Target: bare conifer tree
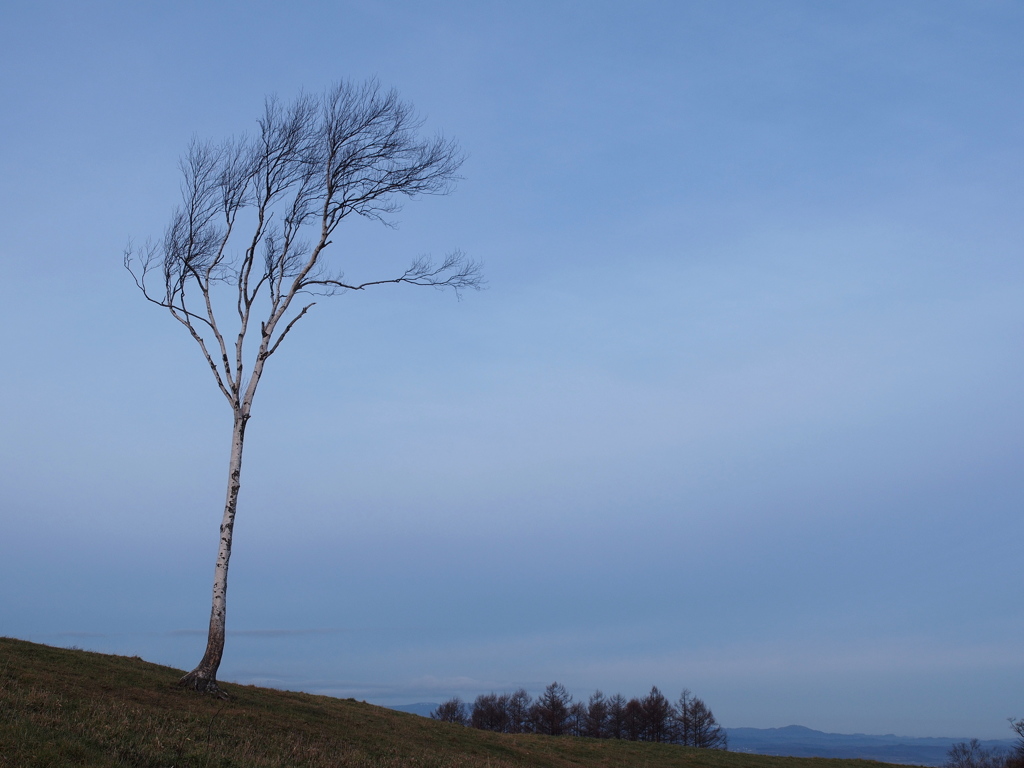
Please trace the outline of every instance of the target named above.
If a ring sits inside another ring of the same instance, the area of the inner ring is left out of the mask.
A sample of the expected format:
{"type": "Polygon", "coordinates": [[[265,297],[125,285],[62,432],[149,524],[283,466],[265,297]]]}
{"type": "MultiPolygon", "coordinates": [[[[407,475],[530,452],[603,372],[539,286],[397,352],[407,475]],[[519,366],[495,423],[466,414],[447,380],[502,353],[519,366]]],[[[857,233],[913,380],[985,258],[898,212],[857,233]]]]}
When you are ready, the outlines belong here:
{"type": "Polygon", "coordinates": [[[655,685],[647,696],[641,700],[644,716],[644,739],[653,742],[665,742],[671,740],[673,729],[673,719],[674,711],[671,704],[655,685]]]}
{"type": "Polygon", "coordinates": [[[587,705],[582,701],[576,701],[570,707],[566,730],[566,734],[572,736],[586,736],[587,716],[587,705]]]}
{"type": "Polygon", "coordinates": [[[608,734],[609,703],[601,691],[597,690],[590,698],[587,705],[586,726],[586,731],[584,735],[595,738],[606,738],[608,734]]]}
{"type": "Polygon", "coordinates": [[[622,694],[618,693],[607,699],[607,737],[615,739],[622,739],[627,738],[627,719],[626,714],[627,702],[622,694]]]}
{"type": "Polygon", "coordinates": [[[645,719],[645,715],[641,701],[634,697],[626,703],[624,711],[624,738],[633,741],[639,741],[644,734],[646,725],[645,719]]]}
{"type": "Polygon", "coordinates": [[[124,262],[147,299],[168,311],[193,337],[234,415],[226,497],[220,529],[207,648],[198,666],[181,679],[182,686],[220,694],[216,678],[224,647],[227,576],[241,475],[243,442],[253,400],[267,361],[315,303],[315,298],[387,284],[405,284],[462,290],[481,287],[480,266],[457,252],[437,263],[419,257],[401,274],[363,282],[346,280],[339,264],[329,262],[330,248],[342,221],[352,215],[386,223],[405,198],[450,192],[463,158],[454,142],[442,138],[420,139],[421,122],[408,105],[373,81],[361,85],[342,83],[319,96],[301,95],[288,106],[268,98],[256,135],[214,144],[194,141],[181,163],[183,204],[174,213],[162,240],[126,249],[124,262]]]}
{"type": "Polygon", "coordinates": [[[530,713],[532,702],[532,698],[525,689],[520,688],[509,696],[507,705],[508,725],[508,732],[514,734],[531,732],[530,713]]]}
{"type": "Polygon", "coordinates": [[[700,698],[694,697],[688,689],[684,689],[676,707],[677,730],[676,735],[678,743],[687,746],[723,750],[728,750],[727,733],[717,722],[712,712],[700,698]]]}
{"type": "Polygon", "coordinates": [[[563,685],[555,682],[548,686],[531,707],[531,718],[537,733],[556,736],[563,735],[567,730],[572,702],[572,697],[563,685]]]}
{"type": "Polygon", "coordinates": [[[1009,723],[1015,732],[1019,737],[1014,745],[1012,752],[1006,757],[1006,768],[1024,768],[1024,718],[1016,719],[1012,718],[1008,718],[1009,723]]]}
{"type": "Polygon", "coordinates": [[[508,710],[509,694],[503,694],[499,695],[493,692],[488,694],[481,694],[475,699],[470,718],[471,727],[498,732],[507,732],[508,724],[508,710]]]}
{"type": "Polygon", "coordinates": [[[454,723],[465,726],[469,724],[469,720],[465,703],[458,696],[453,698],[441,704],[434,710],[430,714],[430,718],[444,722],[454,723]]]}

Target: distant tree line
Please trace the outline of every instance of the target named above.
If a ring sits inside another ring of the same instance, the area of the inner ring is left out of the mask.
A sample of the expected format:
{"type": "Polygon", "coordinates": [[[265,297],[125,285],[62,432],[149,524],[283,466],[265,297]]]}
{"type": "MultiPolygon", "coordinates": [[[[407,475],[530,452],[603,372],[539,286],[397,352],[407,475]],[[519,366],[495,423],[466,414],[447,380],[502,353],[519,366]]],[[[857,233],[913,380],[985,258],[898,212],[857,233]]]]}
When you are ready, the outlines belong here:
{"type": "Polygon", "coordinates": [[[671,702],[654,686],[646,697],[626,700],[620,693],[607,698],[599,689],[585,701],[574,701],[563,685],[554,682],[535,700],[522,688],[512,693],[479,695],[471,707],[456,697],[441,704],[430,715],[435,719],[496,732],[513,734],[534,733],[558,736],[563,735],[669,743],[712,749],[727,750],[727,736],[703,701],[685,689],[676,703],[671,702]]]}
{"type": "Polygon", "coordinates": [[[985,748],[977,739],[973,739],[969,742],[960,742],[954,745],[948,752],[945,768],[1024,768],[1024,718],[1017,719],[1009,718],[1010,725],[1019,737],[1013,749],[1009,753],[999,750],[985,748]]]}

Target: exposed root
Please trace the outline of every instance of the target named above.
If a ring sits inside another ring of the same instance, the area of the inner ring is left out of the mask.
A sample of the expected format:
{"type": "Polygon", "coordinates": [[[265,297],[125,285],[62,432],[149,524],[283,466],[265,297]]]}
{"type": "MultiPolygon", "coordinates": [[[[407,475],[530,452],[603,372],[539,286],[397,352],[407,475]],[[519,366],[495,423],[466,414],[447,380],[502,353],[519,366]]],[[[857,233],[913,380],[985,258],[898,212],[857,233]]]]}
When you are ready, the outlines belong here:
{"type": "Polygon", "coordinates": [[[189,690],[212,695],[220,699],[226,700],[230,698],[228,694],[220,687],[214,677],[203,673],[203,670],[197,668],[185,675],[179,680],[178,685],[189,690]]]}

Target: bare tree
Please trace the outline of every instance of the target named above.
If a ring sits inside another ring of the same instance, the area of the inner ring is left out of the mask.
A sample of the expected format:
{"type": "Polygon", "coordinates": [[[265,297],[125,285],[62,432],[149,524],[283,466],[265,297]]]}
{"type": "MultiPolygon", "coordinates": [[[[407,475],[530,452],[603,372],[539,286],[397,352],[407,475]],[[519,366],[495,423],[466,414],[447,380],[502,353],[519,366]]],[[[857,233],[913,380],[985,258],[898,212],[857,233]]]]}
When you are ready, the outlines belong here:
{"type": "Polygon", "coordinates": [[[555,736],[563,735],[568,728],[572,703],[572,697],[563,685],[554,682],[548,686],[531,707],[531,718],[537,733],[555,736]]]}
{"type": "Polygon", "coordinates": [[[1012,728],[1019,737],[1019,741],[1015,748],[1021,751],[1024,751],[1024,718],[1015,719],[1011,717],[1007,719],[1012,728]]]}
{"type": "Polygon", "coordinates": [[[726,750],[728,746],[727,734],[717,722],[712,712],[700,698],[694,697],[687,688],[682,693],[676,707],[676,740],[682,745],[704,748],[726,750]]]}
{"type": "Polygon", "coordinates": [[[570,707],[566,730],[566,734],[572,736],[586,736],[587,724],[587,705],[582,701],[576,701],[570,707]]]}
{"type": "Polygon", "coordinates": [[[607,699],[607,738],[622,739],[626,737],[626,712],[627,702],[622,694],[618,693],[607,699]]]}
{"type": "Polygon", "coordinates": [[[479,265],[456,252],[437,263],[418,257],[405,271],[388,278],[358,281],[348,280],[337,264],[328,264],[328,252],[341,222],[352,214],[391,225],[387,217],[400,209],[402,198],[450,192],[462,159],[456,144],[441,137],[422,139],[418,134],[421,122],[407,104],[372,81],[361,85],[343,82],[319,96],[301,95],[287,106],[268,98],[256,135],[214,144],[194,141],[183,159],[182,205],[174,212],[162,241],[126,249],[124,261],[147,300],[168,310],[196,341],[217,385],[232,410],[233,422],[226,498],[220,527],[207,648],[199,665],[180,680],[183,687],[219,693],[216,676],[224,649],[227,577],[240,482],[243,444],[253,400],[267,361],[315,303],[314,298],[386,284],[404,284],[463,290],[482,286],[479,265]]]}
{"type": "Polygon", "coordinates": [[[507,732],[509,723],[508,711],[509,695],[492,693],[479,695],[474,702],[471,715],[471,725],[475,728],[499,732],[507,732]]]}
{"type": "Polygon", "coordinates": [[[960,742],[953,745],[947,753],[947,760],[943,768],[1006,768],[1011,765],[1009,761],[1010,757],[998,750],[986,749],[976,737],[968,742],[960,742]]]}
{"type": "Polygon", "coordinates": [[[644,739],[653,742],[665,742],[670,741],[674,730],[674,710],[672,705],[655,685],[641,703],[644,715],[644,739]]]}
{"type": "Polygon", "coordinates": [[[1007,758],[1007,768],[1024,768],[1024,718],[1017,719],[1011,718],[1007,718],[1012,728],[1019,737],[1013,748],[1012,752],[1007,758]]]}
{"type": "Polygon", "coordinates": [[[508,697],[506,709],[508,723],[506,732],[515,734],[522,733],[529,733],[532,729],[530,719],[530,710],[532,703],[532,698],[525,689],[519,688],[508,697]]]}
{"type": "Polygon", "coordinates": [[[694,697],[689,689],[684,689],[675,707],[675,720],[676,718],[675,731],[676,741],[685,746],[692,746],[694,741],[693,732],[693,722],[691,717],[690,708],[694,697]]]}
{"type": "Polygon", "coordinates": [[[597,690],[590,698],[587,707],[585,735],[594,738],[606,738],[608,734],[609,703],[601,691],[597,690]]]}
{"type": "Polygon", "coordinates": [[[646,725],[644,709],[640,700],[634,697],[626,703],[624,710],[624,725],[623,738],[633,741],[638,741],[643,737],[646,725]]]}
{"type": "Polygon", "coordinates": [[[466,706],[464,702],[457,696],[437,706],[435,710],[430,713],[430,718],[444,722],[456,723],[465,726],[469,723],[466,706]]]}

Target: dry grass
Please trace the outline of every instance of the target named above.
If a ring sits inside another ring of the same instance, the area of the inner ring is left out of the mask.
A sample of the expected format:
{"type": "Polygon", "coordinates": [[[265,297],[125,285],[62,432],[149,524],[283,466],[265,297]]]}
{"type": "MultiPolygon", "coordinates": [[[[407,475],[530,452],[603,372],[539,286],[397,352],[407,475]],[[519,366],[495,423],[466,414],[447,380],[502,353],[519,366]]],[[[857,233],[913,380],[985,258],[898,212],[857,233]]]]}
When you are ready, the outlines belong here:
{"type": "Polygon", "coordinates": [[[698,768],[859,768],[881,764],[859,761],[783,758],[697,750],[669,745],[531,735],[511,736],[473,730],[349,700],[246,686],[225,686],[231,697],[227,702],[176,688],[181,671],[129,658],[51,647],[0,637],[0,768],[26,768],[58,766],[130,766],[134,768],[344,768],[534,768],[605,767],[669,768],[679,766],[698,768]]]}

